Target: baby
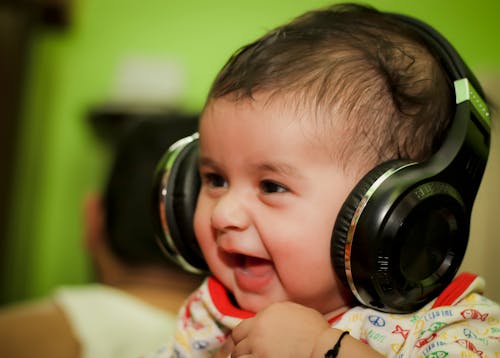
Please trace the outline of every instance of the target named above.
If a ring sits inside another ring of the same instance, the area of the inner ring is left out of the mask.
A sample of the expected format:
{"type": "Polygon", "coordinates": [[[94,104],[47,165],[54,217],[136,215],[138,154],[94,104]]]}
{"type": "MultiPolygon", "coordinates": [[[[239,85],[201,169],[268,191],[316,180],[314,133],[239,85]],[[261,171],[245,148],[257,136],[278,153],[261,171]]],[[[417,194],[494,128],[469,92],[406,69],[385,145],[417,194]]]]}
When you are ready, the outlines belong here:
{"type": "MultiPolygon", "coordinates": [[[[414,243],[392,243],[402,245],[400,266],[408,281],[403,282],[402,296],[391,296],[400,283],[385,272],[392,269],[389,258],[369,250],[361,258],[361,276],[376,256],[378,270],[373,275],[383,295],[377,297],[356,285],[356,265],[351,261],[352,227],[359,226],[363,236],[377,230],[375,225],[364,226],[361,212],[374,191],[384,187],[387,178],[421,162],[427,162],[443,145],[448,134],[460,136],[463,120],[455,118],[455,112],[462,113],[462,105],[456,105],[451,78],[429,40],[399,15],[384,13],[359,5],[345,4],[309,12],[237,51],[216,77],[199,123],[199,135],[184,141],[200,174],[200,190],[195,189],[194,217],[175,229],[168,222],[172,210],[163,206],[162,227],[172,235],[194,223],[194,247],[186,249],[190,234],[180,234],[183,240],[167,238],[170,254],[186,266],[210,270],[210,276],[181,309],[177,332],[171,345],[154,354],[166,357],[299,357],[398,357],[493,356],[500,354],[500,306],[481,295],[484,285],[483,279],[467,273],[453,279],[465,250],[470,212],[460,210],[473,202],[475,192],[463,198],[446,184],[423,185],[405,199],[410,207],[436,190],[453,202],[448,210],[437,203],[421,206],[419,217],[438,218],[447,228],[437,225],[417,236],[420,223],[407,230],[414,243]],[[445,235],[451,234],[452,254],[440,250],[440,234],[444,245],[449,244],[445,235]],[[342,216],[352,205],[354,218],[343,227],[342,216]],[[347,199],[360,185],[369,188],[357,199],[347,199]],[[416,287],[405,287],[417,275],[425,275],[416,287]],[[341,247],[341,264],[332,252],[341,247]],[[416,255],[414,249],[419,245],[424,248],[416,255]]],[[[486,159],[478,153],[479,179],[460,178],[458,186],[477,189],[486,159]]],[[[489,117],[479,96],[478,133],[487,133],[489,117]]],[[[177,186],[192,183],[183,176],[177,186]]],[[[399,194],[393,190],[388,197],[399,194]]]]}

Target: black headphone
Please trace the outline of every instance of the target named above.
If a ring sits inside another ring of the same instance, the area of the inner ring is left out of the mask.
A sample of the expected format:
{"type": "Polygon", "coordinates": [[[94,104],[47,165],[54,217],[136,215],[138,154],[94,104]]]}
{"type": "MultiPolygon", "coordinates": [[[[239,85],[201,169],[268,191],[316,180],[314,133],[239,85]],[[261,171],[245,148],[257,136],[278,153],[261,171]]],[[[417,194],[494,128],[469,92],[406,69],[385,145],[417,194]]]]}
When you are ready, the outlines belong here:
{"type": "MultiPolygon", "coordinates": [[[[397,160],[383,163],[370,171],[354,188],[344,203],[336,219],[331,242],[331,259],[336,273],[361,304],[384,312],[407,313],[415,311],[437,296],[453,279],[464,257],[469,235],[471,211],[485,168],[489,152],[490,128],[490,115],[479,82],[448,41],[428,25],[418,20],[399,14],[390,14],[417,32],[440,61],[455,87],[456,104],[454,117],[442,146],[430,159],[424,162],[397,160]]],[[[189,271],[206,272],[208,268],[194,235],[193,220],[200,183],[197,167],[198,149],[198,134],[179,141],[170,148],[158,165],[154,194],[154,215],[160,244],[168,256],[189,271]]]]}

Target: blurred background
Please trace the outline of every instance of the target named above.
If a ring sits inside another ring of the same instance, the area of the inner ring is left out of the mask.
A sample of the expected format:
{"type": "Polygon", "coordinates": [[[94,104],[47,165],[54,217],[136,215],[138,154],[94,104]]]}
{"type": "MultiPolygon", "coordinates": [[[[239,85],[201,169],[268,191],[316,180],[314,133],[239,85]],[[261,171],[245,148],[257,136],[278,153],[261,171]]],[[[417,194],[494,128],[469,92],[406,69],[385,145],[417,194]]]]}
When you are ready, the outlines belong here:
{"type": "MultiPolygon", "coordinates": [[[[0,0],[0,304],[44,296],[58,285],[84,283],[90,280],[90,264],[81,243],[82,231],[82,201],[86,192],[101,188],[113,147],[113,142],[124,123],[142,117],[163,116],[173,111],[196,113],[200,111],[212,79],[234,50],[274,27],[309,9],[333,3],[319,0],[256,0],[250,1],[216,0],[211,1],[197,0],[0,0]]],[[[481,0],[473,4],[464,0],[422,0],[416,1],[370,0],[364,1],[381,9],[410,14],[426,21],[442,32],[454,45],[481,80],[492,98],[500,102],[500,26],[498,21],[500,2],[496,0],[481,0]]],[[[462,269],[479,273],[487,279],[487,295],[500,302],[500,282],[495,261],[500,250],[500,133],[494,123],[491,153],[485,176],[474,209],[470,244],[462,269]]]]}

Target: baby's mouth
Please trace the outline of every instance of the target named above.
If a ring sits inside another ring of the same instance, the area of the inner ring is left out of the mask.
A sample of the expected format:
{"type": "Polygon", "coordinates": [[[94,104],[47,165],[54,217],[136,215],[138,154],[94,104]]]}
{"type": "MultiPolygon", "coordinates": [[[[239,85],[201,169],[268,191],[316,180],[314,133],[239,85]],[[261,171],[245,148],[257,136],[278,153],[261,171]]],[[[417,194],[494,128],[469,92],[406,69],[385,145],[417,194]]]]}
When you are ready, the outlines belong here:
{"type": "Polygon", "coordinates": [[[239,286],[245,290],[250,291],[259,291],[265,287],[271,280],[274,276],[274,266],[271,260],[243,255],[238,255],[238,264],[235,270],[235,275],[239,286]]]}
{"type": "Polygon", "coordinates": [[[240,267],[246,272],[254,276],[262,276],[267,274],[273,270],[273,266],[270,260],[249,256],[244,255],[240,255],[240,267]]]}

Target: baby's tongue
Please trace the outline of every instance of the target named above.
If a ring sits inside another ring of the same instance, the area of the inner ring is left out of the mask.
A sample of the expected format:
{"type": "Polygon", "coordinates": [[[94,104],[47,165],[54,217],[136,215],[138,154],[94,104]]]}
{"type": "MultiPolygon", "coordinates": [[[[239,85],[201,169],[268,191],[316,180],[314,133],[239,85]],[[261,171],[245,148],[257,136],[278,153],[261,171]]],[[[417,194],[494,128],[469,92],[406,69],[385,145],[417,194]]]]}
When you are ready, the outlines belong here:
{"type": "Polygon", "coordinates": [[[268,274],[272,269],[272,264],[270,260],[262,259],[254,257],[246,256],[245,255],[243,265],[246,272],[255,276],[262,276],[268,274]]]}

